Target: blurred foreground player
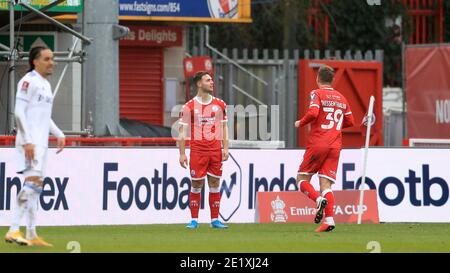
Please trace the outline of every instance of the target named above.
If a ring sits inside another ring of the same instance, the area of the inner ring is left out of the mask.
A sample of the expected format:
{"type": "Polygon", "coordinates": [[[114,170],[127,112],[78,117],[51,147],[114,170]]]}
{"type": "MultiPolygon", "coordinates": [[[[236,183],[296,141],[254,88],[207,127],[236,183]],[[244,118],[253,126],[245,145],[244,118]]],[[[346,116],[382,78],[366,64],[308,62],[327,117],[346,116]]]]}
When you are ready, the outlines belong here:
{"type": "Polygon", "coordinates": [[[65,145],[65,137],[63,133],[56,125],[51,118],[52,108],[54,98],[50,84],[47,79],[53,72],[53,68],[54,64],[52,51],[45,47],[35,47],[31,49],[29,56],[29,64],[30,68],[28,72],[19,82],[16,96],[15,115],[17,128],[16,145],[17,167],[17,172],[24,175],[25,181],[17,197],[17,203],[14,209],[12,223],[8,232],[5,236],[5,241],[9,243],[16,243],[20,245],[35,246],[52,246],[36,234],[36,215],[38,207],[40,195],[42,191],[45,168],[47,161],[48,139],[50,133],[57,137],[57,145],[58,149],[57,153],[61,152],[65,145]],[[27,220],[26,239],[20,231],[20,221],[24,214],[27,220]]]}
{"type": "Polygon", "coordinates": [[[331,187],[335,182],[340,153],[342,146],[342,136],[341,129],[354,126],[354,119],[346,98],[331,86],[334,79],[334,71],[331,67],[323,66],[318,70],[317,82],[319,89],[313,90],[310,94],[310,102],[309,109],[305,116],[300,120],[295,122],[295,127],[305,126],[311,122],[311,128],[306,150],[297,175],[297,181],[300,190],[316,203],[317,209],[315,219],[315,223],[321,223],[325,211],[325,218],[321,226],[314,231],[318,232],[331,231],[335,228],[334,215],[334,198],[331,187]],[[310,183],[311,177],[316,173],[318,173],[320,185],[320,195],[314,188],[310,183]]]}
{"type": "Polygon", "coordinates": [[[229,156],[228,151],[228,138],[227,125],[226,106],[225,102],[212,96],[214,85],[213,79],[209,73],[205,72],[197,72],[193,79],[193,81],[197,89],[197,95],[183,106],[180,116],[180,141],[179,145],[180,155],[179,162],[182,167],[186,169],[188,162],[185,152],[185,142],[187,134],[190,132],[190,159],[189,163],[191,180],[192,181],[191,190],[189,197],[189,203],[192,219],[186,228],[193,229],[198,227],[198,217],[201,201],[201,192],[207,176],[209,188],[209,203],[211,215],[211,227],[222,229],[228,227],[219,221],[220,197],[220,185],[222,173],[222,162],[227,160],[229,156]]]}

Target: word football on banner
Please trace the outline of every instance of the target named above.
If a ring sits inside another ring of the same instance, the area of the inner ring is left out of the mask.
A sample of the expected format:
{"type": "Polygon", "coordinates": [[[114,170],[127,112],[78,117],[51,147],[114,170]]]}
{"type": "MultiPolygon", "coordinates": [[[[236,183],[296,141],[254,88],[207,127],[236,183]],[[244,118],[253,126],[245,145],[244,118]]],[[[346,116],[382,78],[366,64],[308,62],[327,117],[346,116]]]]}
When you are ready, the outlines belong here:
{"type": "MultiPolygon", "coordinates": [[[[282,192],[258,192],[257,199],[258,203],[259,223],[285,223],[290,222],[313,223],[316,212],[316,204],[301,192],[295,191],[286,191],[282,192]]],[[[360,192],[357,190],[346,190],[344,191],[334,191],[335,201],[334,218],[337,223],[356,223],[358,218],[358,209],[360,192]]],[[[379,219],[377,199],[377,195],[376,190],[366,190],[364,194],[363,210],[362,219],[362,223],[379,223],[379,219]]]]}

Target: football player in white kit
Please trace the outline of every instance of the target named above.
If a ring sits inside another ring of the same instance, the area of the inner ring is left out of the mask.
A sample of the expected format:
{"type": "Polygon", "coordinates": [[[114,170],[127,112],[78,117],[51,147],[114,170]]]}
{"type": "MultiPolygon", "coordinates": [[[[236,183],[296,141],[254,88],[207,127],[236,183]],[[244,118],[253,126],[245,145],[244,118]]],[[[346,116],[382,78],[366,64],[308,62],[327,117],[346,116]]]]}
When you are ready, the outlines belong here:
{"type": "Polygon", "coordinates": [[[5,241],[9,243],[16,243],[20,245],[37,246],[52,246],[36,234],[36,214],[39,202],[39,197],[42,191],[45,168],[47,162],[48,138],[50,133],[57,137],[57,153],[61,152],[65,145],[65,137],[63,133],[55,124],[51,118],[52,108],[54,98],[50,84],[47,79],[53,72],[54,61],[53,60],[53,52],[49,49],[45,47],[35,47],[30,50],[29,61],[30,68],[27,74],[19,81],[16,95],[15,114],[17,129],[16,143],[17,167],[17,172],[24,175],[25,181],[17,197],[17,203],[13,213],[13,217],[11,226],[5,237],[5,241]],[[27,220],[26,239],[20,231],[20,222],[23,215],[25,215],[27,220]]]}

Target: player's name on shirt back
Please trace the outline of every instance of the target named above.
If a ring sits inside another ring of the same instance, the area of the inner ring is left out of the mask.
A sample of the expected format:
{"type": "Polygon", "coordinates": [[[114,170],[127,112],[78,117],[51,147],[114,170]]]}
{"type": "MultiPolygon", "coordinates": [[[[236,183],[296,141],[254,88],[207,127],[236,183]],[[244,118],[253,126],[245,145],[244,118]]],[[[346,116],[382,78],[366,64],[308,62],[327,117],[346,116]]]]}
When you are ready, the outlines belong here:
{"type": "Polygon", "coordinates": [[[337,107],[343,109],[347,109],[347,105],[344,103],[338,101],[326,100],[321,100],[321,102],[322,106],[327,107],[337,107]]]}

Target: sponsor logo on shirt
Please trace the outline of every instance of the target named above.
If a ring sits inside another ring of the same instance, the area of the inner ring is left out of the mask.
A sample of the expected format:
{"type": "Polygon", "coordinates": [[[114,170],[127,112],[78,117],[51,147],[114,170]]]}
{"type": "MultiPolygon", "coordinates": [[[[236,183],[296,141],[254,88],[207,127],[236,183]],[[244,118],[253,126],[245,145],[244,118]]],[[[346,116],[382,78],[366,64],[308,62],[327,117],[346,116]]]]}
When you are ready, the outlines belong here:
{"type": "Polygon", "coordinates": [[[38,102],[41,102],[42,101],[46,103],[52,104],[53,102],[53,98],[48,96],[44,96],[40,94],[38,96],[38,102]]]}
{"type": "Polygon", "coordinates": [[[214,117],[210,117],[198,116],[199,123],[201,124],[205,124],[214,125],[215,123],[216,118],[214,117]]]}
{"type": "Polygon", "coordinates": [[[342,98],[338,95],[332,94],[331,95],[327,95],[325,96],[329,99],[334,99],[339,100],[342,98]]]}

